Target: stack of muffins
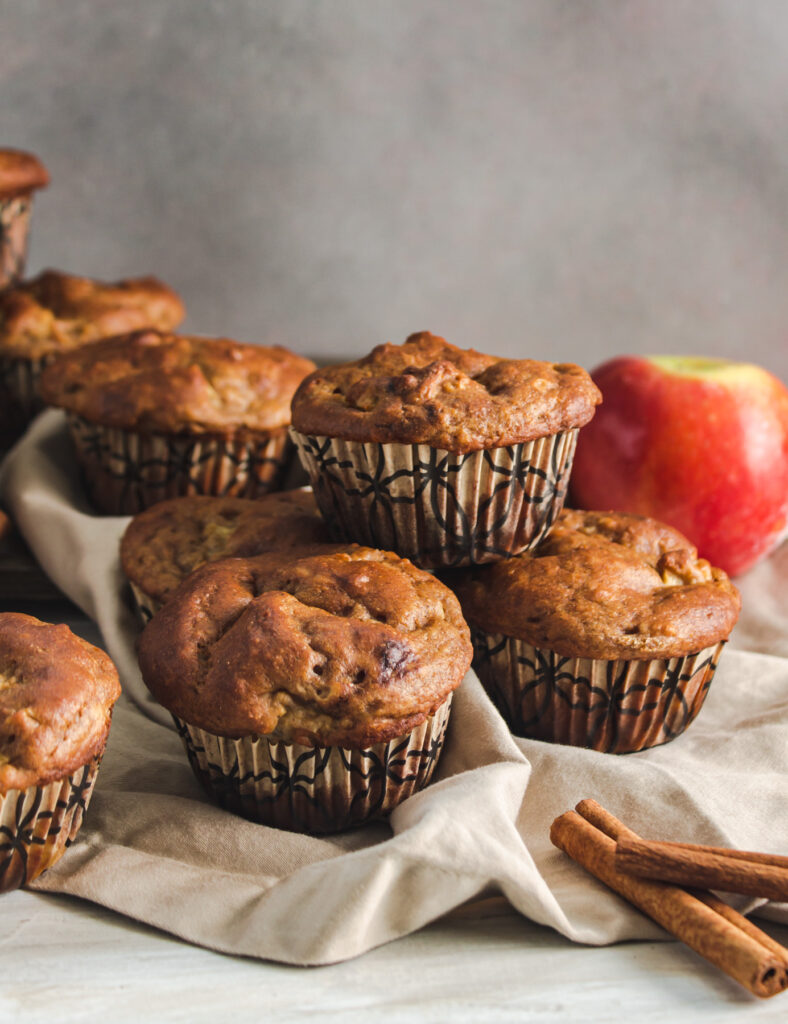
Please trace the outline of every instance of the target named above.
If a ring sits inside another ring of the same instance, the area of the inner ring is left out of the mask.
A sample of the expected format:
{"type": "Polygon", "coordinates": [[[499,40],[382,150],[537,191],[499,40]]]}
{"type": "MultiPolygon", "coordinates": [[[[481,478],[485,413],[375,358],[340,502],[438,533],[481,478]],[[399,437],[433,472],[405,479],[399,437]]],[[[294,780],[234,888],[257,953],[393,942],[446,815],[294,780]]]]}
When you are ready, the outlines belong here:
{"type": "Polygon", "coordinates": [[[655,522],[624,515],[562,511],[577,430],[590,420],[601,395],[580,367],[492,357],[458,350],[432,335],[419,334],[398,346],[382,346],[357,363],[316,372],[302,384],[293,401],[293,432],[320,507],[335,537],[387,546],[428,568],[450,569],[442,577],[457,593],[474,642],[474,665],[486,689],[516,735],[619,753],[630,752],[665,742],[679,734],[699,711],[713,675],[720,651],[739,613],[739,596],[722,571],[711,568],[678,532],[655,522]]]}
{"type": "Polygon", "coordinates": [[[661,524],[622,515],[562,511],[577,431],[590,419],[600,396],[586,372],[573,365],[502,359],[460,349],[424,332],[399,345],[383,345],[354,363],[317,370],[304,379],[293,396],[291,432],[314,490],[269,495],[254,502],[227,498],[176,499],[150,508],[133,519],[120,546],[122,562],[147,625],[139,644],[143,677],[158,700],[173,713],[196,773],[224,805],[259,821],[317,832],[338,829],[383,812],[408,793],[392,775],[391,742],[396,742],[398,771],[414,776],[413,751],[439,750],[446,716],[434,721],[468,666],[467,628],[448,589],[456,592],[473,641],[474,662],[484,686],[516,734],[618,753],[642,749],[676,737],[698,712],[738,609],[738,595],[723,573],[705,564],[681,535],[661,524]],[[425,645],[409,624],[426,613],[414,594],[441,600],[440,626],[425,645]],[[405,733],[415,714],[431,724],[428,736],[405,733]],[[424,679],[429,672],[445,681],[440,692],[424,679]],[[366,745],[383,730],[384,749],[366,745]]]}
{"type": "MultiPolygon", "coordinates": [[[[117,671],[106,654],[73,634],[65,625],[51,625],[24,614],[0,613],[0,893],[27,884],[57,861],[77,835],[91,796],[108,735],[113,705],[121,693],[117,671]]],[[[151,277],[109,284],[48,270],[31,281],[23,282],[33,191],[48,185],[49,174],[36,156],[13,149],[0,149],[0,452],[16,440],[42,406],[39,393],[40,370],[58,353],[114,333],[146,325],[173,326],[184,316],[181,302],[173,291],[151,277]]],[[[9,520],[0,511],[0,534],[9,520]]]]}
{"type": "MultiPolygon", "coordinates": [[[[291,393],[314,364],[280,348],[266,349],[222,339],[182,337],[170,333],[184,316],[183,304],[174,290],[151,276],[108,283],[52,270],[23,281],[32,192],[48,183],[48,174],[37,157],[14,150],[0,150],[0,451],[14,442],[45,404],[71,405],[71,425],[87,486],[99,512],[133,512],[174,494],[260,494],[281,483],[292,447],[287,432],[291,393]]],[[[0,613],[0,893],[28,883],[54,863],[75,838],[87,808],[108,735],[112,707],[121,692],[117,672],[108,657],[61,626],[46,624],[24,614],[0,613]]],[[[0,527],[8,521],[0,511],[0,527]]]]}
{"type": "MultiPolygon", "coordinates": [[[[563,509],[578,429],[590,420],[601,397],[588,374],[576,365],[504,359],[457,347],[425,331],[399,345],[383,344],[358,361],[322,369],[286,349],[171,333],[185,311],[176,293],[151,277],[109,284],[49,271],[29,282],[11,279],[0,297],[0,389],[4,388],[5,434],[19,433],[43,402],[65,410],[89,497],[102,514],[134,514],[119,552],[144,628],[139,641],[140,667],[149,690],[172,714],[195,773],[222,806],[259,822],[316,833],[336,831],[382,815],[429,782],[443,745],[453,695],[473,661],[484,687],[517,735],[623,754],[665,742],[681,732],[699,710],[739,606],[736,589],[673,529],[637,517],[563,509]],[[281,491],[295,449],[313,490],[281,491]]],[[[32,625],[15,622],[7,639],[0,628],[0,695],[12,693],[0,755],[0,785],[37,788],[94,762],[102,745],[101,730],[66,763],[22,771],[27,755],[11,748],[30,678],[39,697],[48,669],[13,646],[30,642],[32,625]]],[[[107,725],[112,696],[103,666],[97,701],[107,725]]],[[[16,835],[24,833],[27,813],[16,800],[16,835]]],[[[25,193],[47,180],[29,167],[25,193]]],[[[68,708],[70,690],[51,704],[68,708]]]]}
{"type": "MultiPolygon", "coordinates": [[[[156,698],[172,712],[196,773],[223,805],[261,822],[315,832],[334,831],[384,813],[429,780],[443,743],[452,694],[470,666],[472,646],[457,598],[429,569],[504,557],[539,541],[561,507],[577,429],[590,418],[599,393],[581,368],[526,360],[508,361],[459,349],[432,335],[420,333],[401,346],[383,345],[359,363],[314,372],[301,383],[292,402],[294,439],[316,490],[272,495],[251,502],[229,497],[179,498],[151,507],[133,519],[121,544],[121,560],[144,618],[151,618],[138,644],[143,677],[156,698]]],[[[83,361],[78,371],[55,366],[60,380],[91,379],[83,361]]]]}

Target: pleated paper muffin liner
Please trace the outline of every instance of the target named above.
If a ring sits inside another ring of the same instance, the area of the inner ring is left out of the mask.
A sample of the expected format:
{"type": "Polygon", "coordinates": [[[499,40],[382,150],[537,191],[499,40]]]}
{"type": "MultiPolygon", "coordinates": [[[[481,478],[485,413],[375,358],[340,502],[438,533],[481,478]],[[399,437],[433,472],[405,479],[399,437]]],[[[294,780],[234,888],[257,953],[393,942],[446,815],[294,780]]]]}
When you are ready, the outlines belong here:
{"type": "Polygon", "coordinates": [[[140,626],[144,628],[156,612],[161,608],[163,603],[154,598],[146,592],[136,583],[129,581],[130,588],[133,599],[134,608],[136,617],[140,626]]]}
{"type": "Polygon", "coordinates": [[[46,785],[12,790],[0,795],[0,892],[10,891],[29,883],[58,860],[77,835],[90,800],[101,758],[97,757],[71,775],[46,785]]]}
{"type": "Polygon", "coordinates": [[[607,660],[561,656],[553,651],[537,648],[522,639],[492,634],[473,626],[471,630],[475,653],[474,667],[483,685],[515,735],[613,753],[627,753],[661,745],[680,735],[698,714],[708,691],[725,641],[685,656],[646,660],[607,660]]]}
{"type": "Polygon", "coordinates": [[[214,735],[173,716],[195,774],[221,806],[246,818],[281,829],[316,834],[337,832],[388,814],[397,805],[429,783],[442,748],[451,705],[451,694],[434,714],[408,734],[361,749],[337,747],[313,747],[255,735],[234,739],[214,735]]]}
{"type": "Polygon", "coordinates": [[[29,224],[33,196],[29,193],[8,198],[0,198],[0,288],[4,288],[16,283],[23,277],[26,261],[29,224]]]}
{"type": "Polygon", "coordinates": [[[34,359],[20,357],[0,356],[0,443],[7,447],[23,434],[30,422],[45,407],[39,393],[39,381],[42,371],[52,357],[50,356],[34,359]]]}
{"type": "Polygon", "coordinates": [[[563,506],[578,432],[574,429],[525,443],[462,454],[457,454],[425,445],[363,443],[303,434],[291,429],[301,460],[310,477],[318,505],[335,539],[394,551],[424,568],[454,567],[500,560],[534,546],[545,536],[563,506]]]}
{"type": "Polygon", "coordinates": [[[145,434],[92,423],[73,413],[68,413],[68,422],[89,495],[98,510],[110,514],[134,514],[164,499],[187,495],[228,495],[253,498],[279,488],[287,469],[290,444],[286,428],[268,433],[244,434],[233,437],[145,434]]]}

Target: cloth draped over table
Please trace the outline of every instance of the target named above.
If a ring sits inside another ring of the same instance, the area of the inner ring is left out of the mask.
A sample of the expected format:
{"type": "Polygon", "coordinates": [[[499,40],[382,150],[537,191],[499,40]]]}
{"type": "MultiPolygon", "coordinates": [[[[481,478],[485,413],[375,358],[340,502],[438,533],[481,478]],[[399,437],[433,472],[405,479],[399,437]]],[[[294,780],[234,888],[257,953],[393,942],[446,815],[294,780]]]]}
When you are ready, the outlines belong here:
{"type": "MultiPolygon", "coordinates": [[[[47,411],[7,458],[0,480],[2,498],[47,574],[97,625],[122,677],[124,694],[115,712],[108,748],[85,824],[75,845],[32,887],[86,898],[206,947],[295,964],[323,964],[345,959],[408,933],[476,898],[500,893],[522,914],[578,942],[594,944],[666,937],[662,930],[593,879],[549,843],[550,821],[585,797],[593,797],[645,837],[786,853],[788,844],[788,544],[741,581],[745,609],[700,714],[685,734],[666,746],[620,757],[513,737],[471,671],[457,693],[445,749],[433,784],[395,809],[388,823],[377,823],[331,838],[311,838],[250,823],[212,804],[194,777],[168,714],[153,701],[140,679],[134,652],[137,629],[118,559],[118,543],[128,519],[93,515],[83,493],[62,414],[47,411]]],[[[788,924],[788,906],[771,904],[757,911],[788,924]]],[[[755,908],[760,901],[731,898],[739,909],[755,908]]]]}

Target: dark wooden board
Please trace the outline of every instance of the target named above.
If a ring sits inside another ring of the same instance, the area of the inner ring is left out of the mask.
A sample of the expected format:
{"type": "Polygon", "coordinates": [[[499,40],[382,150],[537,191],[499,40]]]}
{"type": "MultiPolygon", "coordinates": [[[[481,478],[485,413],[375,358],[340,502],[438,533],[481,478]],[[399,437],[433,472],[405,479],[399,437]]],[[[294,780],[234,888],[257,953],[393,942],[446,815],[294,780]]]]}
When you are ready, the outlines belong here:
{"type": "Polygon", "coordinates": [[[13,529],[0,540],[0,599],[6,611],[9,604],[46,601],[61,601],[68,600],[63,593],[49,578],[37,562],[19,534],[13,529]]]}

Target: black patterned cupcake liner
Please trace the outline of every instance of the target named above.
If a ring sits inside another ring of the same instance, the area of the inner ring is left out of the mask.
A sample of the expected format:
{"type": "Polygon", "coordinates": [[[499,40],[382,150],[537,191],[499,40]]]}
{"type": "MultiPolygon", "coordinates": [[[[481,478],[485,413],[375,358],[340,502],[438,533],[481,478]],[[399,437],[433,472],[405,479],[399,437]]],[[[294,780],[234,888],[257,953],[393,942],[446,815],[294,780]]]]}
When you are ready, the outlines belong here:
{"type": "Polygon", "coordinates": [[[196,776],[222,807],[256,822],[286,830],[316,834],[338,832],[387,815],[393,808],[429,783],[443,746],[451,703],[451,695],[431,717],[406,735],[361,749],[307,746],[256,735],[235,739],[214,735],[173,716],[196,776]]]}
{"type": "Polygon", "coordinates": [[[136,618],[140,627],[144,628],[156,612],[162,607],[162,603],[151,596],[135,583],[129,580],[129,585],[133,599],[134,610],[136,618]]]}
{"type": "Polygon", "coordinates": [[[32,206],[32,195],[28,193],[7,198],[0,198],[0,288],[4,288],[16,283],[23,277],[26,261],[30,215],[32,206]]]}
{"type": "Polygon", "coordinates": [[[12,790],[0,795],[0,892],[7,892],[29,883],[57,861],[76,837],[89,804],[101,757],[97,757],[69,776],[43,786],[34,786],[21,790],[12,790]]]}
{"type": "Polygon", "coordinates": [[[145,434],[92,423],[73,413],[68,413],[69,426],[90,498],[99,510],[108,514],[134,514],[164,499],[188,495],[227,495],[254,498],[280,487],[288,466],[290,444],[286,428],[265,434],[230,437],[145,434]]]}
{"type": "Polygon", "coordinates": [[[611,753],[627,753],[661,745],[680,735],[698,714],[708,691],[725,641],[686,656],[646,660],[608,660],[562,656],[550,650],[536,648],[524,640],[471,628],[475,668],[482,684],[515,735],[611,753]]]}
{"type": "Polygon", "coordinates": [[[425,568],[449,568],[500,560],[533,547],[546,535],[563,506],[576,443],[576,429],[524,443],[463,454],[458,454],[424,445],[363,443],[334,438],[304,435],[291,429],[302,463],[309,474],[318,505],[335,539],[391,550],[425,568]]]}
{"type": "Polygon", "coordinates": [[[42,372],[52,356],[35,359],[18,357],[0,356],[0,443],[4,447],[9,446],[23,434],[29,424],[45,407],[39,393],[39,380],[42,372]]]}

